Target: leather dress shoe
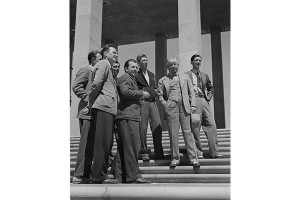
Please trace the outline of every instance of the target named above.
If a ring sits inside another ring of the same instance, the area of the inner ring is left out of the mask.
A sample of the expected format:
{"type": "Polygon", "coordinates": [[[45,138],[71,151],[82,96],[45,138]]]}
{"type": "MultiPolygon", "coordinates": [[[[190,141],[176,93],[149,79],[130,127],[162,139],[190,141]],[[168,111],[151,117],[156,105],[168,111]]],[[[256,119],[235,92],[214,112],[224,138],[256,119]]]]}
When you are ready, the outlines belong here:
{"type": "Polygon", "coordinates": [[[143,178],[137,178],[137,179],[130,181],[128,181],[128,183],[133,184],[149,184],[152,182],[148,180],[143,178]]]}
{"type": "Polygon", "coordinates": [[[170,167],[177,167],[175,166],[179,165],[180,161],[175,159],[173,159],[172,163],[171,161],[170,167]]]}
{"type": "Polygon", "coordinates": [[[223,158],[223,155],[219,154],[215,155],[211,155],[210,158],[215,158],[213,159],[218,158],[223,158]]]}
{"type": "Polygon", "coordinates": [[[198,159],[203,159],[204,157],[203,156],[203,152],[199,150],[197,150],[198,159]]]}
{"type": "Polygon", "coordinates": [[[92,180],[92,183],[95,184],[119,184],[120,182],[116,179],[106,179],[102,181],[94,180],[92,180]]]}
{"type": "Polygon", "coordinates": [[[200,163],[196,160],[192,160],[191,162],[192,166],[196,167],[200,167],[200,163]]]}
{"type": "Polygon", "coordinates": [[[75,175],[72,179],[72,183],[75,184],[86,184],[90,183],[90,180],[87,178],[79,177],[75,177],[75,175]]]}
{"type": "Polygon", "coordinates": [[[142,156],[142,160],[145,161],[149,161],[150,159],[149,155],[147,154],[141,154],[142,156]]]}

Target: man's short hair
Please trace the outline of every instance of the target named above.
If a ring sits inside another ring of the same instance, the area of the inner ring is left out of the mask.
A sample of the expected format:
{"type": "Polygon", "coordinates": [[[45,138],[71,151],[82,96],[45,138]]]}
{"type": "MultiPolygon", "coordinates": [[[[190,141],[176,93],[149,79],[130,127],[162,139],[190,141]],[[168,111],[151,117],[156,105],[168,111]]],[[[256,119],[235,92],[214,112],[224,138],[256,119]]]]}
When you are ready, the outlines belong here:
{"type": "Polygon", "coordinates": [[[93,63],[92,62],[92,59],[95,58],[96,58],[97,54],[100,53],[98,50],[91,50],[93,51],[89,52],[88,57],[89,64],[93,63]]]}
{"type": "Polygon", "coordinates": [[[198,54],[194,54],[191,58],[191,62],[193,62],[195,58],[196,57],[200,57],[202,62],[202,57],[198,54]]]}
{"type": "Polygon", "coordinates": [[[124,66],[124,70],[128,68],[129,66],[129,62],[133,62],[136,63],[138,62],[134,59],[129,59],[125,62],[124,66]]]}
{"type": "Polygon", "coordinates": [[[112,44],[106,44],[102,49],[100,53],[101,53],[102,58],[104,58],[104,52],[107,52],[108,51],[110,47],[112,47],[116,49],[116,46],[112,44]]]}
{"type": "Polygon", "coordinates": [[[170,60],[175,59],[177,62],[178,64],[178,61],[176,57],[170,57],[170,58],[166,60],[166,67],[168,67],[168,65],[170,62],[170,60]]]}
{"type": "Polygon", "coordinates": [[[148,57],[144,54],[139,54],[136,59],[137,62],[140,62],[143,57],[147,57],[146,58],[148,57]]]}

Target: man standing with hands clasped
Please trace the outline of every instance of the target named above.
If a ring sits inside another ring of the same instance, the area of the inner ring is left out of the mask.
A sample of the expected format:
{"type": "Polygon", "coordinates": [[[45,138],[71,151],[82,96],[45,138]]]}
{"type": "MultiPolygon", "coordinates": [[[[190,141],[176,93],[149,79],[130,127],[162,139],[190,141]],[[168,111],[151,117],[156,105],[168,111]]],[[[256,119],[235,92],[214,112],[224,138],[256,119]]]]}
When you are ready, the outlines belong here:
{"type": "Polygon", "coordinates": [[[147,132],[148,122],[150,118],[150,126],[152,133],[154,149],[154,159],[163,159],[164,157],[163,149],[162,144],[162,130],[160,117],[158,109],[155,100],[157,95],[156,91],[157,87],[154,74],[147,69],[148,65],[148,60],[146,54],[141,54],[137,56],[137,61],[139,68],[139,72],[135,76],[137,84],[140,90],[149,92],[150,96],[149,98],[145,98],[141,107],[140,135],[141,139],[141,148],[140,152],[142,156],[142,160],[146,161],[150,160],[147,147],[147,132]]]}
{"type": "Polygon", "coordinates": [[[141,176],[139,167],[138,162],[138,156],[140,148],[140,144],[139,123],[141,118],[140,115],[140,104],[142,99],[149,98],[149,92],[139,90],[135,80],[135,76],[138,71],[138,66],[136,60],[130,59],[125,62],[124,67],[125,73],[118,79],[117,83],[117,87],[120,97],[120,101],[116,118],[116,122],[118,129],[118,150],[120,155],[122,170],[122,182],[125,183],[137,183],[135,184],[151,183],[150,181],[145,179],[141,176]]]}
{"type": "Polygon", "coordinates": [[[209,102],[213,96],[214,89],[208,75],[200,70],[202,59],[201,55],[196,54],[191,57],[191,63],[193,67],[190,71],[186,72],[186,73],[190,78],[193,84],[193,88],[195,93],[196,101],[196,106],[197,108],[196,113],[200,115],[200,126],[196,127],[192,127],[192,131],[196,142],[197,150],[197,154],[198,158],[203,158],[203,153],[200,141],[200,129],[202,124],[205,133],[208,140],[209,150],[209,156],[212,158],[222,158],[223,156],[218,153],[218,141],[216,124],[214,118],[213,113],[209,105],[209,102]]]}

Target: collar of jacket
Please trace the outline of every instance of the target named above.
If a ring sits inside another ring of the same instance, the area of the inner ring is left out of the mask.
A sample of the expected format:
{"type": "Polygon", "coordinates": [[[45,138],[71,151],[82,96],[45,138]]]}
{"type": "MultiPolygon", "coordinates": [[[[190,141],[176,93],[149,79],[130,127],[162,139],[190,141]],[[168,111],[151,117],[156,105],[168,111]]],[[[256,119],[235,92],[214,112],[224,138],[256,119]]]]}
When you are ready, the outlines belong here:
{"type": "Polygon", "coordinates": [[[171,75],[169,72],[167,76],[169,78],[179,77],[178,71],[175,75],[171,75]]]}
{"type": "Polygon", "coordinates": [[[196,72],[198,73],[194,73],[192,69],[190,71],[195,74],[196,74],[200,75],[201,73],[200,69],[196,72]]]}

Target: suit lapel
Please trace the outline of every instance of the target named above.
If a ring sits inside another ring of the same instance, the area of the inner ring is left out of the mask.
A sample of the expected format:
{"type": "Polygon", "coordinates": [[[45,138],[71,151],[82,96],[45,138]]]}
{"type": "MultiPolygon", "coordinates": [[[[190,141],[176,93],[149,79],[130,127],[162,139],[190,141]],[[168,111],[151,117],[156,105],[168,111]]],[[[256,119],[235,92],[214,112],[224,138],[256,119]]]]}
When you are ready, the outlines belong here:
{"type": "Polygon", "coordinates": [[[200,71],[200,75],[201,81],[200,79],[201,83],[200,81],[202,87],[202,91],[204,95],[206,100],[207,100],[206,89],[204,86],[206,86],[206,77],[203,75],[205,74],[200,71]]]}
{"type": "Polygon", "coordinates": [[[181,91],[182,91],[184,84],[184,79],[183,75],[179,74],[178,78],[179,76],[179,80],[181,91]]]}
{"type": "MultiPolygon", "coordinates": [[[[148,82],[147,81],[142,72],[141,71],[141,75],[143,80],[145,84],[149,86],[148,82]]],[[[150,77],[148,72],[149,80],[150,83],[150,77]]]]}
{"type": "MultiPolygon", "coordinates": [[[[142,83],[144,85],[149,85],[146,80],[141,70],[137,75],[136,77],[138,81],[142,83]]],[[[149,73],[148,74],[149,76],[149,73]]]]}
{"type": "Polygon", "coordinates": [[[167,92],[166,96],[168,97],[169,96],[170,86],[169,82],[169,78],[168,77],[164,79],[164,83],[166,90],[166,94],[167,92]]]}
{"type": "MultiPolygon", "coordinates": [[[[153,79],[154,81],[154,75],[148,71],[149,81],[149,86],[151,86],[151,84],[150,84],[153,79]]],[[[153,82],[154,86],[156,85],[154,84],[153,82]]]]}

